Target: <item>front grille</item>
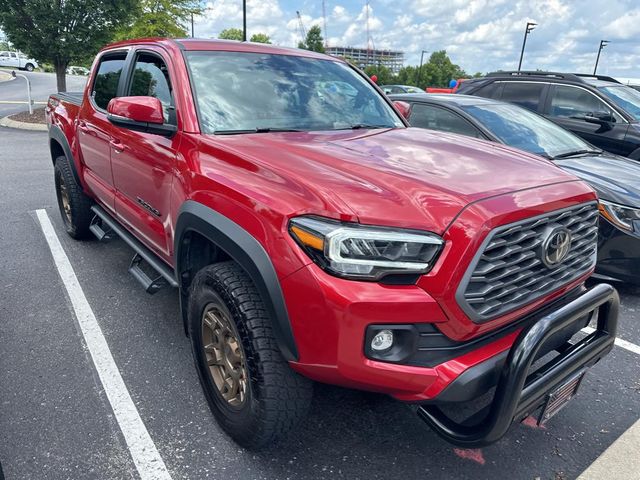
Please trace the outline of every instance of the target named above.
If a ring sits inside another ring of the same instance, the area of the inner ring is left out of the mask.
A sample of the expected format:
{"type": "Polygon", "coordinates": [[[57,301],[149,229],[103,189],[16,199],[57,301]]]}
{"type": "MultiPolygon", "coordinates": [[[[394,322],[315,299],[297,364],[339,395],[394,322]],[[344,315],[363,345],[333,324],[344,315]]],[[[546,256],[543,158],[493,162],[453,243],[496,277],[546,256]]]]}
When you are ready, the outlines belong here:
{"type": "Polygon", "coordinates": [[[474,322],[484,322],[513,311],[565,285],[586,273],[594,266],[596,259],[598,215],[597,203],[593,202],[555,211],[497,228],[490,233],[472,262],[456,294],[458,303],[474,322]],[[571,234],[571,244],[565,258],[556,266],[549,267],[543,261],[543,249],[546,239],[557,229],[567,229],[571,234]]]}

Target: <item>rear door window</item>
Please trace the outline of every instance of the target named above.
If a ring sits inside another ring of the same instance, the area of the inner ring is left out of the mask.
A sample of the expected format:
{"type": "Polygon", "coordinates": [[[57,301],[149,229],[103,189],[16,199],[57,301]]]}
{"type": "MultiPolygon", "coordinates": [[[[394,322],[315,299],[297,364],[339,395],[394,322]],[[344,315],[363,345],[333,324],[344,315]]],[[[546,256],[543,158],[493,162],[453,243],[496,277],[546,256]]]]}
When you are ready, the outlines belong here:
{"type": "Polygon", "coordinates": [[[488,98],[496,98],[498,88],[500,84],[496,82],[493,82],[481,87],[473,93],[473,95],[488,98]]]}
{"type": "Polygon", "coordinates": [[[547,84],[541,83],[517,82],[504,82],[501,100],[504,101],[517,104],[533,111],[538,111],[543,93],[547,84]]]}
{"type": "Polygon", "coordinates": [[[102,110],[106,110],[109,101],[117,96],[118,86],[127,53],[122,53],[109,55],[102,58],[99,64],[93,86],[92,92],[92,96],[96,106],[102,110]]]}
{"type": "Polygon", "coordinates": [[[437,130],[480,138],[484,138],[482,134],[472,124],[462,117],[454,112],[438,107],[431,105],[415,103],[412,107],[409,121],[411,125],[416,127],[437,130]]]}

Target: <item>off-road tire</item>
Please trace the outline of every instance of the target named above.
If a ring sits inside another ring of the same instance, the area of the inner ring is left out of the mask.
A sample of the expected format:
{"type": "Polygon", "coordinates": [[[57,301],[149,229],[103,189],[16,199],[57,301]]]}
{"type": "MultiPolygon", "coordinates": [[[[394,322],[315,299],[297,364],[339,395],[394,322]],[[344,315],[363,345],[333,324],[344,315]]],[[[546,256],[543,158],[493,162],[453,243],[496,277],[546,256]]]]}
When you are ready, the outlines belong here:
{"type": "Polygon", "coordinates": [[[64,155],[56,158],[54,169],[55,184],[56,194],[60,211],[66,232],[74,239],[82,239],[89,238],[91,235],[89,228],[93,215],[91,208],[93,202],[82,190],[76,181],[68,161],[64,155]],[[68,200],[69,212],[65,210],[63,197],[65,188],[68,200]]]}
{"type": "Polygon", "coordinates": [[[289,432],[306,416],[312,398],[312,382],[293,371],[282,356],[273,334],[272,321],[255,286],[245,271],[234,262],[227,261],[205,267],[197,273],[190,288],[188,304],[188,325],[194,359],[201,383],[210,408],[220,426],[238,444],[249,449],[259,449],[269,446],[289,432]],[[226,400],[214,382],[208,366],[203,343],[203,319],[206,311],[212,304],[221,305],[229,315],[240,341],[248,379],[244,402],[239,406],[233,406],[226,400]]]}

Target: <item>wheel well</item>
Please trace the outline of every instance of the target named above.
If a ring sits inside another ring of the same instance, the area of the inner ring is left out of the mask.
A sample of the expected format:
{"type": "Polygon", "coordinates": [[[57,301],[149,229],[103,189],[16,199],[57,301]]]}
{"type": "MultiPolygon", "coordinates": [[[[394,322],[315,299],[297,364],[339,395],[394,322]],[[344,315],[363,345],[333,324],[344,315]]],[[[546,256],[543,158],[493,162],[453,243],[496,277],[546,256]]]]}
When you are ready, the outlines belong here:
{"type": "Polygon", "coordinates": [[[208,238],[193,230],[191,230],[185,233],[181,241],[180,256],[178,263],[180,270],[179,274],[180,276],[179,281],[182,289],[186,292],[197,272],[207,265],[232,259],[231,257],[208,238]]]}
{"type": "Polygon", "coordinates": [[[61,156],[65,156],[65,153],[63,148],[60,144],[60,143],[55,140],[51,140],[50,143],[50,149],[52,161],[55,164],[56,159],[61,156]]]}

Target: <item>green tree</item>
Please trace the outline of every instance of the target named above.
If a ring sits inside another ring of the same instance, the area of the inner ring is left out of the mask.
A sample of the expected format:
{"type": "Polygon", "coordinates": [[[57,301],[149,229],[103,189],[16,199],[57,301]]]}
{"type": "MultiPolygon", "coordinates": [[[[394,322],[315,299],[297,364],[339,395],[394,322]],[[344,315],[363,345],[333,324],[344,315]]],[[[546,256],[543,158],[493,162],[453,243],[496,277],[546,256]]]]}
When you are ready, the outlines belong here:
{"type": "Polygon", "coordinates": [[[413,80],[414,84],[420,82],[417,86],[423,89],[427,87],[448,87],[450,81],[465,77],[467,76],[466,72],[459,66],[453,63],[444,50],[433,52],[427,63],[422,66],[422,70],[416,72],[416,79],[413,80]]]}
{"type": "Polygon", "coordinates": [[[261,33],[256,33],[251,36],[250,41],[258,43],[271,44],[271,42],[270,38],[267,34],[261,33]]]}
{"type": "Polygon", "coordinates": [[[298,47],[304,49],[317,52],[323,53],[325,52],[323,39],[320,26],[314,25],[308,31],[304,42],[299,42],[298,47]]]}
{"type": "Polygon", "coordinates": [[[200,0],[138,0],[133,20],[125,26],[119,30],[116,37],[120,40],[137,38],[160,37],[174,38],[188,36],[188,26],[191,21],[192,15],[197,15],[203,12],[200,0]]]}
{"type": "Polygon", "coordinates": [[[227,28],[229,29],[222,30],[217,38],[223,39],[230,40],[234,40],[243,41],[243,30],[238,28],[227,28]]]}
{"type": "Polygon", "coordinates": [[[84,61],[106,43],[112,40],[117,29],[124,23],[128,22],[138,2],[134,0],[67,0],[63,1],[39,0],[0,0],[0,25],[8,40],[16,48],[42,62],[48,62],[54,64],[58,91],[66,91],[66,68],[70,63],[84,61]]]}
{"type": "Polygon", "coordinates": [[[395,83],[396,77],[393,73],[388,67],[381,65],[375,66],[371,65],[364,68],[364,72],[370,77],[376,74],[377,78],[377,85],[387,85],[395,83]]]}

